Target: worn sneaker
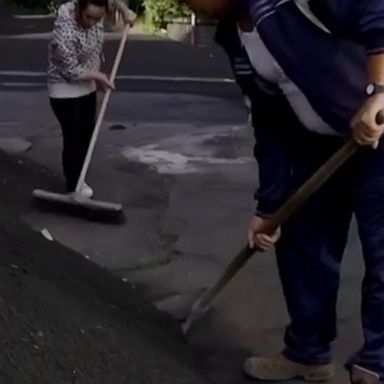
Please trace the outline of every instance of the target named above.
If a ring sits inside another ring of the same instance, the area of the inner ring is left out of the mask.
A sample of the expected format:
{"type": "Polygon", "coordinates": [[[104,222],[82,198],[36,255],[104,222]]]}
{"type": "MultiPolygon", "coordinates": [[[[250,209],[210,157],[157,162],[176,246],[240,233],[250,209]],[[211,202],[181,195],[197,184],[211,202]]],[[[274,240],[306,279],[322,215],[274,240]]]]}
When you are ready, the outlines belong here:
{"type": "Polygon", "coordinates": [[[94,193],[91,187],[90,187],[84,182],[81,189],[81,193],[84,197],[88,198],[92,198],[94,194],[94,193]]]}
{"type": "Polygon", "coordinates": [[[302,379],[308,382],[323,382],[330,381],[334,375],[334,364],[314,365],[307,365],[294,362],[281,355],[274,358],[254,357],[245,361],[244,368],[244,372],[250,377],[257,380],[266,381],[283,381],[297,379],[302,379]]]}
{"type": "Polygon", "coordinates": [[[380,381],[380,375],[374,372],[364,368],[357,365],[353,365],[351,371],[351,383],[354,384],[378,384],[380,381]]]}

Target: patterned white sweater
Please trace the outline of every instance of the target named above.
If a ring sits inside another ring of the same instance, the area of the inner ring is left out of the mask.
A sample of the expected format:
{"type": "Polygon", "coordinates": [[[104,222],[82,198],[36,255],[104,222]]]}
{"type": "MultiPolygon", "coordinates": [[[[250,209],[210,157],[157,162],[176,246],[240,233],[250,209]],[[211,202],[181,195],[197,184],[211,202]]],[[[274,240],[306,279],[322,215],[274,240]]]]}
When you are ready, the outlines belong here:
{"type": "MultiPolygon", "coordinates": [[[[48,92],[50,97],[55,98],[72,98],[84,96],[95,91],[96,87],[94,81],[79,80],[81,76],[88,72],[98,70],[101,64],[101,59],[104,35],[103,24],[103,19],[90,28],[86,29],[80,26],[76,19],[76,0],[73,0],[62,5],[59,9],[51,39],[49,46],[48,61],[48,92]]],[[[124,3],[122,0],[110,0],[111,6],[120,10],[125,16],[133,21],[136,16],[124,3]]]]}

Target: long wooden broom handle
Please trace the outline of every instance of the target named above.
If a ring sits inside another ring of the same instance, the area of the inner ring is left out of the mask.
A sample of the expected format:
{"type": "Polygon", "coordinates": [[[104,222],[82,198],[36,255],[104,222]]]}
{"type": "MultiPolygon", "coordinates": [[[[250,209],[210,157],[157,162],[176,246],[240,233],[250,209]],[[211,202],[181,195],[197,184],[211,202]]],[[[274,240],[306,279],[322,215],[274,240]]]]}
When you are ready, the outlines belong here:
{"type": "MultiPolygon", "coordinates": [[[[335,171],[358,150],[359,146],[352,138],[317,171],[286,201],[272,218],[267,222],[265,226],[260,229],[260,233],[272,234],[282,224],[296,211],[303,205],[305,201],[323,185],[335,171]]],[[[203,295],[199,302],[199,307],[204,308],[208,306],[211,302],[224,287],[237,273],[252,256],[256,250],[250,248],[247,244],[232,261],[228,266],[223,274],[212,288],[203,295]]]]}
{"type": "Polygon", "coordinates": [[[343,147],[339,150],[325,163],[285,202],[271,219],[267,221],[265,225],[260,228],[260,233],[263,233],[271,235],[276,231],[278,227],[287,221],[308,199],[315,192],[358,150],[362,147],[352,139],[350,139],[345,143],[343,147]]]}
{"type": "MultiPolygon", "coordinates": [[[[260,233],[273,234],[279,226],[287,221],[308,199],[315,192],[349,159],[362,147],[350,138],[346,143],[307,180],[282,206],[270,220],[260,229],[260,233]]],[[[222,290],[226,285],[238,272],[253,255],[257,250],[251,249],[246,245],[231,262],[214,286],[203,295],[196,304],[200,309],[205,309],[222,290]]],[[[377,124],[384,124],[384,113],[382,110],[377,117],[377,124]]]]}
{"type": "MultiPolygon", "coordinates": [[[[96,123],[90,142],[87,152],[77,184],[76,191],[79,194],[86,177],[92,157],[97,140],[104,118],[109,101],[112,93],[112,89],[108,89],[105,93],[102,102],[96,123]]],[[[130,25],[127,25],[125,28],[114,62],[112,70],[110,76],[110,80],[112,83],[115,81],[116,75],[120,65],[126,44],[128,38],[128,34],[130,29],[130,25]]]]}

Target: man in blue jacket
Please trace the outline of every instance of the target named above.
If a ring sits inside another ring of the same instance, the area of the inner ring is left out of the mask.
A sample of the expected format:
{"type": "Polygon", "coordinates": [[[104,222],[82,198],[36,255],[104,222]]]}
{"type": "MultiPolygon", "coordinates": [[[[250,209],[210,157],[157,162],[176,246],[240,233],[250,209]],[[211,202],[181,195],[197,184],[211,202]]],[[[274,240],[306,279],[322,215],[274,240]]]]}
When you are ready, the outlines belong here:
{"type": "Polygon", "coordinates": [[[231,28],[229,21],[221,40],[234,62],[240,47],[244,48],[255,73],[253,94],[254,123],[257,142],[255,152],[260,172],[260,186],[258,196],[258,208],[248,231],[250,246],[269,250],[275,243],[280,274],[291,322],[286,331],[284,352],[275,358],[251,358],[245,362],[245,372],[254,379],[273,381],[299,377],[309,381],[326,381],[333,377],[331,345],[336,336],[336,306],[342,256],[345,248],[352,213],[356,216],[362,245],[366,270],[362,292],[362,322],[364,334],[364,345],[347,364],[353,384],[384,383],[384,142],[380,141],[384,128],[376,122],[377,115],[384,107],[384,1],[378,0],[186,0],[194,9],[215,17],[238,16],[231,28]],[[356,156],[342,169],[282,228],[282,232],[269,236],[259,233],[260,226],[294,190],[306,180],[344,141],[351,134],[359,144],[373,147],[356,156]]]}

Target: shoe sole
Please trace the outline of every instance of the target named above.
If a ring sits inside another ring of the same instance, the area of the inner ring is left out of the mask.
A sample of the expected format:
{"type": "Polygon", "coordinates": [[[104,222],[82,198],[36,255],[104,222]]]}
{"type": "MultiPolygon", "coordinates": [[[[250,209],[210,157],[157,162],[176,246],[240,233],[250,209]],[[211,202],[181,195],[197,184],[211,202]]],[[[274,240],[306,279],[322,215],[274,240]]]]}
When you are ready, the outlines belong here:
{"type": "Polygon", "coordinates": [[[309,372],[309,373],[302,375],[302,377],[305,381],[310,382],[327,382],[332,380],[334,376],[334,374],[329,374],[314,372],[309,372]]]}
{"type": "Polygon", "coordinates": [[[334,378],[334,374],[323,374],[316,372],[309,372],[305,374],[300,374],[293,376],[280,379],[267,379],[259,377],[245,371],[244,370],[244,374],[248,377],[259,381],[270,382],[281,382],[285,381],[296,380],[297,379],[307,381],[305,382],[318,383],[328,382],[330,381],[334,378]]]}

